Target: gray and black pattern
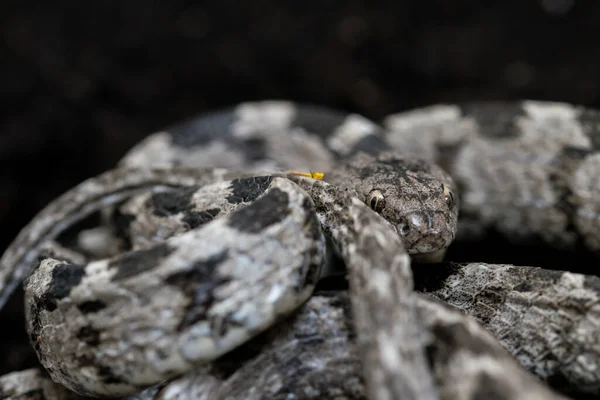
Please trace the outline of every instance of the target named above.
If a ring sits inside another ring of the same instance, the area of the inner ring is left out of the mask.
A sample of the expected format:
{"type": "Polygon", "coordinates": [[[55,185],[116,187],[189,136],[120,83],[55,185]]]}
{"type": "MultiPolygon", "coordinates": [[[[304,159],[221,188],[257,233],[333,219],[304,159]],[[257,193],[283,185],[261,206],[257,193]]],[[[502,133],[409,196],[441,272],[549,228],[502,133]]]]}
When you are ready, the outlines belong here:
{"type": "Polygon", "coordinates": [[[598,330],[600,319],[600,281],[599,277],[561,271],[553,271],[532,267],[475,263],[462,264],[441,264],[432,271],[418,271],[415,276],[417,288],[430,294],[475,318],[482,326],[496,337],[509,352],[513,354],[522,365],[536,375],[558,387],[565,385],[575,387],[582,391],[593,393],[600,393],[600,337],[598,330]]]}
{"type": "MultiPolygon", "coordinates": [[[[260,332],[294,309],[309,297],[317,280],[324,256],[324,240],[310,198],[294,184],[284,178],[271,178],[258,185],[254,201],[245,207],[224,211],[227,216],[144,249],[131,251],[117,258],[76,265],[53,259],[44,259],[26,282],[27,329],[34,341],[38,357],[53,379],[82,394],[93,395],[127,394],[188,371],[196,365],[216,358],[260,332]]],[[[223,183],[207,186],[209,193],[213,187],[223,183]]],[[[252,187],[256,182],[248,181],[247,186],[252,187]]]]}
{"type": "MultiPolygon", "coordinates": [[[[347,292],[323,292],[315,295],[289,320],[273,328],[215,362],[211,366],[142,393],[139,400],[166,400],[180,396],[203,400],[221,399],[240,400],[272,400],[284,398],[303,400],[331,399],[350,400],[369,400],[362,376],[362,363],[359,354],[351,301],[347,292]]],[[[443,400],[459,400],[488,398],[526,400],[557,400],[566,398],[551,392],[530,375],[523,373],[515,360],[484,330],[463,314],[427,296],[415,296],[417,315],[424,315],[422,326],[427,352],[427,366],[435,372],[433,381],[437,388],[436,398],[443,400]],[[468,361],[479,367],[466,371],[460,367],[468,361]],[[447,376],[454,371],[461,376],[447,376]],[[459,367],[451,367],[454,362],[459,367]]],[[[390,398],[412,398],[409,393],[402,393],[402,397],[390,398]]],[[[427,398],[424,392],[419,398],[427,398]]]]}
{"type": "MultiPolygon", "coordinates": [[[[446,225],[418,225],[410,218],[418,209],[411,191],[406,191],[407,201],[397,201],[398,192],[393,183],[411,183],[414,161],[401,162],[390,153],[366,158],[362,155],[351,156],[340,169],[352,173],[372,165],[389,169],[398,179],[365,179],[365,184],[348,186],[348,180],[337,174],[344,187],[288,173],[250,176],[221,180],[229,174],[224,172],[212,183],[219,171],[207,171],[170,168],[168,183],[186,187],[169,189],[162,181],[159,190],[133,198],[120,209],[121,214],[136,213],[129,225],[133,251],[110,259],[77,264],[45,257],[25,283],[28,330],[39,358],[54,380],[82,394],[99,396],[132,394],[145,387],[181,374],[216,358],[257,334],[306,301],[311,292],[323,261],[324,245],[321,227],[332,236],[341,229],[338,213],[349,197],[363,205],[363,213],[374,213],[364,203],[374,189],[386,196],[386,207],[377,207],[382,216],[388,211],[393,235],[406,234],[398,225],[407,224],[410,230],[423,230],[432,241],[431,251],[438,252],[449,244],[456,226],[457,207],[446,200],[448,188],[452,187],[452,180],[438,168],[415,170],[418,177],[435,184],[418,188],[432,208],[447,210],[446,225]],[[199,223],[198,215],[206,216],[208,209],[213,220],[199,223]],[[292,187],[303,193],[292,196],[292,187]],[[302,244],[303,233],[308,241],[302,244]]],[[[130,169],[127,175],[120,170],[87,181],[57,201],[67,209],[68,220],[74,221],[94,209],[100,209],[139,191],[141,187],[155,188],[165,169],[149,170],[130,169]],[[111,182],[105,197],[98,194],[98,188],[107,180],[111,182]],[[74,192],[89,199],[64,202],[75,197],[74,192]],[[86,204],[84,211],[76,203],[86,204]]],[[[57,232],[44,225],[44,214],[59,206],[53,204],[40,214],[41,225],[28,231],[37,233],[38,244],[53,239],[57,232]]],[[[35,246],[23,253],[5,253],[22,261],[39,254],[35,246]]]]}
{"type": "Polygon", "coordinates": [[[473,239],[495,230],[515,243],[542,242],[555,247],[597,253],[600,249],[598,119],[596,112],[560,103],[527,102],[512,104],[441,105],[390,116],[380,126],[360,116],[278,101],[247,103],[205,116],[148,137],[132,150],[115,170],[83,183],[49,205],[25,228],[0,260],[0,304],[4,303],[16,285],[35,270],[26,282],[28,325],[33,345],[52,378],[86,395],[129,395],[134,399],[196,398],[225,399],[335,398],[340,399],[560,399],[524,369],[556,387],[571,392],[600,393],[595,277],[514,266],[482,264],[418,265],[414,284],[410,261],[439,262],[454,239],[473,239]],[[309,297],[324,259],[324,234],[329,237],[348,270],[350,293],[309,297]],[[58,247],[53,243],[73,223],[96,211],[104,212],[105,225],[79,233],[79,248],[58,247]],[[284,171],[325,171],[323,182],[284,171]],[[283,297],[280,313],[260,298],[271,300],[276,292],[283,297]],[[300,287],[305,284],[302,294],[286,287],[300,287]],[[196,334],[194,344],[184,338],[196,334]],[[459,233],[455,232],[460,207],[459,233]]]}
{"type": "Polygon", "coordinates": [[[584,249],[600,254],[600,202],[600,175],[598,171],[600,164],[600,116],[598,112],[566,104],[527,101],[510,105],[499,103],[464,105],[441,105],[391,116],[386,119],[387,139],[394,147],[436,162],[452,175],[460,189],[461,205],[461,236],[479,235],[492,228],[502,233],[512,242],[539,241],[564,249],[584,249]]]}
{"type": "Polygon", "coordinates": [[[278,101],[265,101],[253,103],[245,103],[236,107],[196,118],[162,132],[155,133],[141,142],[124,157],[119,165],[131,167],[146,167],[150,165],[181,165],[201,167],[220,167],[238,170],[283,168],[301,170],[328,171],[339,160],[363,151],[373,154],[390,148],[383,140],[383,131],[380,126],[359,115],[348,115],[326,108],[314,106],[298,106],[292,102],[278,101]]]}
{"type": "Polygon", "coordinates": [[[84,400],[85,398],[67,389],[63,386],[52,381],[45,371],[38,369],[29,369],[24,371],[14,372],[0,377],[0,399],[5,400],[84,400]]]}

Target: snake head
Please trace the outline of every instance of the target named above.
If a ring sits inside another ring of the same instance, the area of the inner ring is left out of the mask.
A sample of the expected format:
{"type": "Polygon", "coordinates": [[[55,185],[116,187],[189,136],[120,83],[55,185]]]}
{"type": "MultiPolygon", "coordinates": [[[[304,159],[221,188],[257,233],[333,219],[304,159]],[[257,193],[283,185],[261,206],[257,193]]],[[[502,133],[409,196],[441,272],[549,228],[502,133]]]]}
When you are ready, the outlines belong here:
{"type": "Polygon", "coordinates": [[[417,262],[439,262],[444,256],[447,248],[456,236],[458,213],[458,198],[452,178],[440,168],[426,160],[392,152],[383,152],[376,155],[360,153],[348,159],[333,172],[325,175],[331,183],[352,191],[376,212],[393,224],[404,243],[409,253],[417,262]]]}

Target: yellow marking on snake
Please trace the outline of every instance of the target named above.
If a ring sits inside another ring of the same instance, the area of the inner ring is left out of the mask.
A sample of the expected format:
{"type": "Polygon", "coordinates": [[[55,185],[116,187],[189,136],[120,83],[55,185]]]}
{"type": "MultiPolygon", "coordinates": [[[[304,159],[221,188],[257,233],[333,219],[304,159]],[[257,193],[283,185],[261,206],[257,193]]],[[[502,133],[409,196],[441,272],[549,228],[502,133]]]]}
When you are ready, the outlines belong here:
{"type": "Polygon", "coordinates": [[[318,180],[322,180],[324,176],[324,173],[320,172],[306,172],[290,170],[286,173],[290,174],[302,176],[307,177],[318,180]]]}

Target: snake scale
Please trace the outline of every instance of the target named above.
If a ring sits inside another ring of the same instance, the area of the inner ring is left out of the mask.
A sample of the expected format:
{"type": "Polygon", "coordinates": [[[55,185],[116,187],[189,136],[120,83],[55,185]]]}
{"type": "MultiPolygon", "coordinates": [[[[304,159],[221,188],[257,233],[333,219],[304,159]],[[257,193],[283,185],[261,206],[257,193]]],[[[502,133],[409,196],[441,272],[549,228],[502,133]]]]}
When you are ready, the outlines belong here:
{"type": "Polygon", "coordinates": [[[283,101],[263,101],[204,115],[150,136],[133,148],[115,169],[81,183],[48,205],[25,227],[0,259],[0,305],[25,281],[27,332],[44,369],[20,371],[0,377],[0,399],[79,399],[93,397],[133,399],[565,399],[564,393],[600,394],[600,282],[597,276],[516,265],[441,262],[451,242],[470,241],[495,232],[514,243],[533,242],[570,252],[600,253],[600,112],[562,103],[536,102],[438,105],[391,115],[380,125],[357,115],[283,101]],[[350,290],[319,287],[320,278],[340,280],[339,263],[345,265],[350,290]],[[79,221],[100,213],[96,227],[78,227],[79,221]]]}

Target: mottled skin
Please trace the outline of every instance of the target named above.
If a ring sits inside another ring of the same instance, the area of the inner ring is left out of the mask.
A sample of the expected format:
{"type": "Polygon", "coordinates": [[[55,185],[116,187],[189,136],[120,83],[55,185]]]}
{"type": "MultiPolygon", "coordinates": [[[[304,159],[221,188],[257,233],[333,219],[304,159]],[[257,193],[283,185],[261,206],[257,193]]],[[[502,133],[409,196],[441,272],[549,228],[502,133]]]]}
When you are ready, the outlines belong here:
{"type": "Polygon", "coordinates": [[[332,398],[347,400],[365,399],[364,383],[361,376],[362,366],[356,352],[349,299],[346,293],[324,293],[311,298],[295,315],[222,358],[207,368],[196,371],[165,386],[156,394],[141,395],[141,399],[167,399],[175,393],[189,393],[190,398],[201,400],[229,398],[255,400],[288,397],[300,399],[316,399],[332,398]]]}
{"type": "Polygon", "coordinates": [[[36,368],[12,373],[0,377],[0,398],[4,400],[84,400],[85,398],[65,388],[64,386],[54,383],[46,373],[36,368]]]}
{"type": "Polygon", "coordinates": [[[393,223],[404,244],[411,255],[423,253],[431,253],[441,249],[431,261],[440,261],[443,257],[443,252],[454,239],[454,230],[448,228],[456,226],[458,214],[458,204],[451,193],[457,191],[451,177],[438,167],[421,159],[389,152],[380,152],[377,158],[377,163],[371,162],[371,156],[365,153],[360,153],[326,174],[326,180],[344,190],[354,190],[357,198],[364,199],[365,203],[369,204],[369,193],[378,189],[384,197],[385,204],[378,213],[387,220],[393,223]]]}
{"type": "Polygon", "coordinates": [[[258,185],[252,204],[237,209],[231,208],[225,217],[147,248],[126,253],[119,257],[78,266],[53,259],[44,259],[25,284],[27,327],[39,358],[54,380],[82,394],[93,395],[130,394],[165,379],[188,371],[194,366],[216,358],[255,335],[295,309],[309,297],[317,280],[324,256],[324,240],[310,199],[291,182],[282,178],[266,179],[248,179],[248,185],[258,185]]]}
{"type": "Polygon", "coordinates": [[[18,284],[31,273],[40,253],[40,246],[56,237],[74,223],[98,209],[110,206],[131,196],[149,190],[160,192],[175,187],[199,185],[213,182],[217,179],[226,179],[226,172],[221,170],[181,169],[175,175],[169,168],[159,169],[115,170],[88,180],[79,185],[79,189],[66,192],[38,213],[30,225],[22,230],[3,254],[0,260],[0,306],[3,306],[18,284]]]}
{"type": "MultiPolygon", "coordinates": [[[[213,364],[210,370],[200,371],[172,382],[159,390],[140,395],[140,399],[164,400],[176,393],[193,393],[193,399],[270,400],[288,397],[300,400],[331,398],[343,400],[368,399],[360,377],[361,364],[355,346],[350,299],[344,291],[316,294],[289,323],[275,328],[213,364]]],[[[531,375],[523,374],[513,358],[487,333],[461,313],[425,296],[415,296],[417,313],[424,316],[423,327],[429,334],[423,341],[427,343],[428,366],[435,372],[434,377],[439,393],[437,398],[445,400],[479,399],[483,398],[528,400],[567,399],[546,389],[531,375]],[[466,370],[462,367],[468,362],[473,363],[475,368],[466,370]],[[458,376],[446,376],[454,371],[458,376]],[[456,369],[450,366],[458,363],[456,369]]]]}
{"type": "Polygon", "coordinates": [[[508,265],[498,265],[478,263],[462,264],[440,264],[428,271],[418,271],[415,277],[417,289],[426,292],[472,316],[500,341],[505,348],[516,357],[523,366],[541,378],[565,389],[572,385],[584,392],[596,393],[600,391],[600,336],[598,331],[600,324],[600,281],[598,277],[560,271],[550,271],[539,268],[508,265]]]}
{"type": "Polygon", "coordinates": [[[538,241],[564,249],[584,249],[600,254],[600,201],[600,175],[598,171],[600,164],[600,114],[596,111],[561,103],[550,103],[526,101],[519,103],[500,103],[456,105],[440,105],[386,117],[387,139],[394,148],[436,162],[452,175],[458,186],[461,199],[461,224],[459,237],[477,237],[491,229],[497,230],[515,243],[538,241]]]}
{"type": "MultiPolygon", "coordinates": [[[[422,253],[434,256],[439,262],[447,248],[454,239],[458,215],[458,202],[448,199],[456,189],[451,177],[438,167],[417,158],[402,156],[392,152],[380,152],[376,157],[363,153],[359,153],[337,164],[336,168],[325,172],[323,181],[334,186],[325,187],[315,180],[307,180],[288,173],[288,177],[308,190],[316,204],[319,216],[330,215],[324,228],[328,233],[328,227],[336,223],[330,202],[340,196],[336,193],[341,190],[369,204],[375,190],[383,196],[377,210],[382,217],[391,222],[403,240],[409,254],[414,255],[422,253]],[[317,188],[311,188],[313,183],[317,184],[317,188]]],[[[194,228],[199,222],[213,219],[223,207],[230,207],[224,193],[221,199],[213,186],[196,191],[186,189],[172,193],[146,194],[135,198],[119,209],[131,219],[129,236],[135,241],[159,241],[172,234],[188,228],[194,228]],[[178,213],[178,218],[167,218],[178,213]],[[165,206],[166,200],[174,204],[165,206]]]]}
{"type": "Polygon", "coordinates": [[[333,233],[348,268],[353,311],[357,333],[358,350],[363,364],[368,399],[436,399],[438,390],[435,386],[427,364],[422,334],[423,328],[414,308],[413,286],[410,259],[404,250],[404,245],[394,226],[384,222],[378,214],[368,212],[366,204],[355,198],[346,201],[339,213],[341,217],[340,229],[333,233]]]}
{"type": "Polygon", "coordinates": [[[566,397],[550,390],[535,377],[524,372],[512,356],[498,344],[497,340],[471,318],[447,305],[435,302],[424,296],[416,295],[417,314],[429,335],[429,341],[426,345],[427,357],[430,362],[430,369],[439,390],[439,398],[444,400],[459,399],[513,399],[518,400],[567,399],[566,397]]]}
{"type": "MultiPolygon", "coordinates": [[[[368,400],[362,375],[363,364],[358,356],[353,310],[348,292],[323,292],[315,295],[294,315],[208,366],[196,370],[192,373],[144,391],[126,400],[166,400],[178,395],[201,400],[272,400],[292,397],[299,400],[335,399],[346,400],[368,400]]],[[[428,367],[433,369],[440,400],[454,400],[488,398],[533,400],[542,399],[566,399],[549,391],[528,374],[523,374],[513,358],[487,333],[461,313],[423,295],[414,297],[417,315],[424,315],[422,328],[428,333],[422,340],[426,345],[428,367]],[[478,368],[465,370],[463,366],[469,361],[478,368]],[[454,370],[460,376],[446,376],[454,370]]],[[[4,381],[15,381],[22,384],[25,377],[38,391],[39,399],[88,399],[72,394],[68,397],[53,397],[47,393],[63,389],[35,370],[29,370],[0,378],[0,388],[4,381]]]]}
{"type": "Polygon", "coordinates": [[[391,149],[384,141],[382,127],[359,115],[350,115],[322,107],[306,105],[298,107],[293,102],[279,101],[265,101],[244,104],[198,117],[156,133],[143,140],[122,159],[119,166],[146,167],[150,165],[182,165],[198,167],[219,167],[241,170],[261,168],[266,169],[277,168],[318,171],[329,170],[339,160],[362,151],[372,153],[391,149]]]}
{"type": "MultiPolygon", "coordinates": [[[[495,228],[514,241],[539,240],[561,247],[581,247],[597,251],[599,210],[595,200],[599,192],[597,118],[592,112],[564,104],[529,102],[511,105],[439,106],[387,118],[386,130],[359,116],[349,116],[314,107],[296,108],[286,101],[244,104],[152,135],[129,153],[119,165],[140,169],[110,173],[68,194],[46,210],[19,237],[1,260],[0,275],[4,299],[27,272],[29,262],[37,257],[36,246],[52,238],[82,216],[154,187],[154,195],[144,195],[118,211],[135,217],[135,222],[125,226],[140,249],[154,245],[155,237],[206,224],[221,212],[214,209],[188,207],[189,188],[172,197],[165,186],[201,186],[207,183],[189,171],[212,166],[241,168],[245,171],[276,168],[331,171],[325,175],[333,185],[296,176],[287,176],[306,190],[313,201],[325,232],[333,236],[348,268],[357,339],[356,352],[359,356],[366,385],[353,387],[356,392],[326,393],[311,389],[309,382],[300,387],[266,387],[277,372],[300,379],[314,365],[269,358],[259,368],[266,371],[263,382],[240,364],[230,387],[225,376],[181,377],[157,392],[139,394],[141,398],[205,393],[218,398],[280,398],[293,394],[299,398],[352,398],[479,399],[484,397],[507,399],[559,398],[521,370],[500,346],[472,320],[426,297],[414,295],[407,251],[415,254],[430,250],[428,261],[438,261],[452,235],[442,228],[455,222],[458,199],[453,182],[437,168],[416,160],[415,155],[436,161],[454,177],[461,191],[461,212],[466,217],[459,237],[474,237],[495,228]],[[392,179],[385,175],[391,165],[404,166],[407,161],[412,169],[392,179]],[[339,162],[353,156],[352,175],[347,176],[339,162]],[[370,162],[362,152],[379,153],[381,164],[370,162]],[[364,169],[364,178],[377,180],[372,184],[351,180],[364,169]],[[161,166],[166,173],[149,172],[148,165],[161,166]],[[388,223],[366,207],[365,203],[392,222],[388,223]],[[352,186],[349,197],[336,187],[352,186]],[[395,193],[409,194],[407,198],[397,203],[395,193]],[[183,172],[177,172],[181,166],[195,167],[183,172]],[[405,160],[397,151],[411,156],[405,160]],[[167,229],[160,229],[162,217],[167,229]],[[422,173],[436,176],[424,179],[422,173]],[[60,224],[55,220],[68,215],[60,224]]],[[[564,342],[553,339],[553,330],[538,330],[543,346],[528,333],[519,336],[519,324],[514,324],[516,304],[494,300],[495,315],[477,313],[483,301],[465,309],[499,337],[503,344],[528,368],[548,380],[553,373],[565,378],[570,389],[581,383],[581,391],[598,392],[593,366],[598,362],[592,289],[579,290],[592,306],[574,310],[567,290],[554,292],[547,299],[536,297],[534,288],[519,312],[526,314],[530,305],[544,309],[549,322],[565,315],[564,321],[580,321],[578,332],[568,332],[565,324],[564,342]],[[560,349],[567,339],[579,342],[574,359],[560,349]]],[[[448,293],[472,290],[475,298],[489,291],[459,273],[447,288],[448,293]]],[[[495,291],[520,292],[528,282],[496,281],[495,291]]],[[[314,372],[331,380],[332,389],[340,385],[334,367],[314,372]]],[[[321,361],[332,355],[323,346],[317,354],[321,361]]],[[[214,181],[216,175],[228,180],[226,172],[208,172],[214,181]]],[[[344,370],[345,383],[356,370],[344,370]]],[[[263,346],[264,354],[280,354],[281,346],[272,353],[263,346]]],[[[283,347],[292,342],[289,338],[281,342],[283,347]]]]}
{"type": "MultiPolygon", "coordinates": [[[[167,217],[173,226],[180,222],[183,232],[168,228],[164,239],[174,233],[180,233],[164,242],[133,240],[136,251],[111,259],[78,265],[51,258],[43,259],[25,285],[28,330],[39,358],[54,380],[82,394],[103,396],[134,393],[144,387],[188,371],[194,366],[214,359],[252,337],[303,303],[312,290],[322,261],[322,241],[301,243],[303,225],[295,226],[283,221],[290,212],[316,213],[325,230],[336,238],[341,227],[337,213],[347,198],[354,198],[362,207],[362,212],[375,215],[364,203],[371,191],[376,190],[389,200],[377,210],[388,213],[394,236],[400,244],[396,227],[414,214],[416,193],[406,189],[407,200],[403,202],[394,197],[403,194],[393,185],[404,184],[416,174],[430,186],[419,187],[421,206],[425,200],[433,207],[443,207],[448,215],[444,229],[433,229],[425,224],[408,224],[409,230],[421,230],[436,243],[446,247],[455,230],[457,206],[446,201],[451,179],[436,168],[422,168],[410,172],[418,162],[407,160],[401,162],[394,154],[382,153],[376,157],[351,157],[340,170],[352,174],[375,166],[388,172],[384,179],[371,179],[349,190],[293,174],[236,179],[199,187],[219,173],[199,170],[194,179],[186,169],[178,180],[176,169],[171,169],[169,181],[199,184],[169,192],[160,191],[132,201],[152,204],[152,217],[167,217]],[[284,175],[306,189],[312,199],[308,207],[300,200],[291,201],[291,196],[267,202],[270,197],[262,194],[270,184],[287,181],[284,175]],[[210,220],[233,211],[236,205],[245,206],[225,220],[210,220]],[[273,244],[268,243],[270,225],[282,230],[272,234],[273,244]],[[198,299],[200,289],[204,292],[201,303],[190,308],[198,299]],[[187,289],[191,280],[197,280],[200,286],[187,289]],[[203,271],[197,278],[191,274],[197,269],[203,271]],[[247,256],[254,264],[244,265],[247,256]],[[283,283],[282,278],[292,279],[291,283],[283,283]]],[[[100,206],[105,206],[145,187],[153,187],[162,172],[143,171],[138,182],[131,177],[139,171],[132,169],[127,174],[115,170],[112,180],[106,174],[84,183],[57,201],[69,211],[61,213],[71,222],[100,206]],[[87,206],[84,211],[64,200],[75,196],[87,206]],[[106,189],[107,197],[98,194],[99,182],[112,182],[106,189]]],[[[31,230],[39,243],[53,239],[57,233],[34,221],[31,230]]],[[[145,223],[142,230],[155,240],[157,235],[145,223]]],[[[47,212],[58,207],[54,203],[39,215],[43,224],[47,212]]],[[[21,256],[25,259],[36,257],[33,248],[21,256]]],[[[308,239],[315,240],[322,237],[308,229],[308,239]]],[[[402,246],[397,253],[409,261],[402,246]]],[[[338,179],[348,182],[339,172],[338,179]]]]}

